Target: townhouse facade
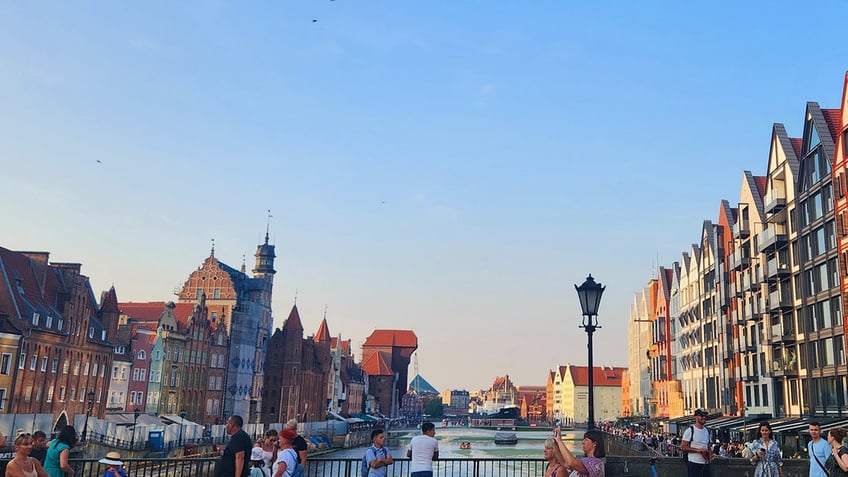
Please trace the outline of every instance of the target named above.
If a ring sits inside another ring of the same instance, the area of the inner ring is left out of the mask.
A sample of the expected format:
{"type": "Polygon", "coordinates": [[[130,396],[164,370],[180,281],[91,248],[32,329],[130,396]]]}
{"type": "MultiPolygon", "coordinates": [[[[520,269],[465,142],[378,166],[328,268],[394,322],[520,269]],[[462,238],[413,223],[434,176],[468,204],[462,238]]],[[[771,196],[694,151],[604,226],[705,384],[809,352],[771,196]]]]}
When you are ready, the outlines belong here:
{"type": "Polygon", "coordinates": [[[806,103],[801,137],[790,137],[783,124],[773,124],[765,176],[758,176],[744,170],[736,208],[721,200],[717,223],[704,221],[699,241],[682,254],[680,262],[672,266],[669,307],[671,320],[679,325],[672,344],[672,355],[678,359],[672,374],[682,384],[683,408],[669,413],[670,418],[691,413],[696,407],[727,415],[781,418],[806,415],[825,417],[843,415],[848,409],[848,367],[845,352],[845,297],[848,284],[848,204],[846,196],[846,105],[848,78],[846,74],[840,109],[824,109],[814,102],[806,103]]]}

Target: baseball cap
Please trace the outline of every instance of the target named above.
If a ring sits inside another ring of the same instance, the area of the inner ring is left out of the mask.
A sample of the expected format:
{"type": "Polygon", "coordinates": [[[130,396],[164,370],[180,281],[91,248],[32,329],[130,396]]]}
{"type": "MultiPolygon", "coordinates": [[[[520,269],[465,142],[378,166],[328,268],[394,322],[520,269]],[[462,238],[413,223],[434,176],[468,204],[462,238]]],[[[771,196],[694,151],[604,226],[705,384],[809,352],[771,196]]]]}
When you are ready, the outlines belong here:
{"type": "Polygon", "coordinates": [[[704,410],[700,409],[696,409],[694,413],[694,416],[700,416],[707,417],[708,415],[708,413],[704,410]]]}

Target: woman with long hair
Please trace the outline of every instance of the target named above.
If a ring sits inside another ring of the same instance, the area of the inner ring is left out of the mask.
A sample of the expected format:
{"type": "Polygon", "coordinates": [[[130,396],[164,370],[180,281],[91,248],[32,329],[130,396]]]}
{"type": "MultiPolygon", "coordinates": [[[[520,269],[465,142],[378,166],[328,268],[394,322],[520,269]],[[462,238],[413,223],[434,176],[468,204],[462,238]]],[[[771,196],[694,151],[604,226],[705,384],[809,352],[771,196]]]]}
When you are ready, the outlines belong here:
{"type": "Polygon", "coordinates": [[[756,465],[754,477],[782,477],[783,473],[782,468],[783,464],[779,445],[771,437],[772,430],[770,424],[766,421],[759,423],[758,432],[758,439],[754,441],[751,462],[756,465]]]}
{"type": "Polygon", "coordinates": [[[15,456],[8,462],[5,475],[8,477],[48,477],[46,473],[38,460],[29,455],[32,449],[33,443],[33,439],[30,434],[21,434],[14,441],[15,456]]]}
{"type": "Polygon", "coordinates": [[[574,456],[562,441],[560,428],[556,428],[554,432],[554,440],[564,458],[567,468],[575,472],[578,477],[605,477],[605,467],[604,463],[605,449],[603,435],[601,431],[594,429],[588,430],[584,435],[582,443],[582,448],[585,456],[579,459],[574,456]]]}
{"type": "Polygon", "coordinates": [[[279,450],[278,443],[279,439],[277,431],[273,429],[270,429],[265,432],[262,447],[263,460],[266,467],[270,470],[272,470],[272,465],[276,462],[279,450]]]}
{"type": "Polygon", "coordinates": [[[848,433],[844,428],[831,429],[828,433],[827,440],[831,447],[832,453],[825,462],[825,468],[831,477],[841,477],[848,476],[848,449],[842,443],[848,433]]]}
{"type": "Polygon", "coordinates": [[[556,445],[554,436],[546,439],[544,446],[544,458],[548,463],[543,475],[546,477],[566,477],[567,475],[565,460],[557,445],[556,445]]]}
{"type": "Polygon", "coordinates": [[[71,477],[75,474],[68,461],[70,449],[76,445],[78,441],[77,432],[73,426],[68,425],[63,428],[59,435],[49,446],[47,452],[47,456],[45,460],[44,469],[49,477],[71,477]]]}

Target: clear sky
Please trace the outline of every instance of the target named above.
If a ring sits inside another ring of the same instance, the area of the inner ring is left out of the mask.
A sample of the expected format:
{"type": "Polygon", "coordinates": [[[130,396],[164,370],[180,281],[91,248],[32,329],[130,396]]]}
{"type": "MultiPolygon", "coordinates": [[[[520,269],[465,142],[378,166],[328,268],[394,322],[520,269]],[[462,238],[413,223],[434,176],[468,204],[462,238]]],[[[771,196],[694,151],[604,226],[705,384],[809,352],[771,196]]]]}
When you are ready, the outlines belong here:
{"type": "Polygon", "coordinates": [[[419,336],[419,372],[438,389],[487,387],[496,376],[507,374],[519,385],[544,385],[547,371],[561,364],[586,364],[586,340],[574,287],[590,272],[605,286],[594,363],[626,367],[626,323],[634,292],[646,284],[657,261],[667,266],[699,238],[702,220],[717,218],[721,198],[737,204],[743,169],[764,175],[772,123],[782,122],[798,137],[807,100],[838,108],[847,58],[843,47],[846,2],[608,2],[390,1],[318,0],[270,2],[0,2],[0,247],[52,251],[52,260],[81,262],[97,293],[114,284],[120,301],[166,301],[208,254],[214,236],[218,258],[236,268],[247,254],[249,268],[271,208],[271,236],[277,248],[274,313],[280,327],[296,297],[306,331],[316,331],[326,307],[330,333],[353,340],[355,351],[374,328],[410,328],[419,336]]]}

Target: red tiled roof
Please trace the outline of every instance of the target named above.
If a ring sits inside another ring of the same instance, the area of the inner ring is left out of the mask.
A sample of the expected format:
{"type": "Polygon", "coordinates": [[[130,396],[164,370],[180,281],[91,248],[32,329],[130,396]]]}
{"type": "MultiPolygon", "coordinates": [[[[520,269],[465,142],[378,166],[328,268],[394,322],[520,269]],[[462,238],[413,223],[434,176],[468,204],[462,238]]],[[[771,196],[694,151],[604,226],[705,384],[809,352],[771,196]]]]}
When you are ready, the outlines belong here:
{"type": "Polygon", "coordinates": [[[803,142],[803,138],[790,138],[790,141],[792,145],[795,152],[796,156],[800,156],[803,142]]]}
{"type": "MultiPolygon", "coordinates": [[[[627,368],[619,367],[614,368],[602,367],[594,367],[593,382],[593,386],[621,386],[622,376],[627,372],[627,368]]],[[[588,386],[588,366],[569,366],[570,372],[575,386],[588,386]]]]}
{"type": "MultiPolygon", "coordinates": [[[[118,304],[122,314],[126,315],[130,319],[143,325],[144,322],[154,323],[158,323],[159,319],[164,311],[166,306],[166,302],[152,302],[142,303],[129,302],[118,304]]],[[[195,304],[191,303],[180,302],[175,304],[176,306],[173,311],[175,317],[180,324],[186,324],[188,319],[193,313],[195,304]]]]}
{"type": "Polygon", "coordinates": [[[331,341],[331,337],[328,328],[327,322],[325,317],[322,321],[314,337],[314,342],[322,342],[331,341]]]}
{"type": "Polygon", "coordinates": [[[413,331],[409,330],[374,330],[370,336],[366,340],[362,347],[387,347],[389,346],[418,348],[417,337],[413,331]]]}
{"type": "Polygon", "coordinates": [[[766,189],[767,181],[767,176],[754,176],[753,178],[755,182],[757,189],[758,194],[759,192],[760,197],[764,197],[766,189]]]}
{"type": "Polygon", "coordinates": [[[822,112],[827,123],[831,136],[835,143],[837,138],[839,137],[839,133],[841,125],[841,113],[840,109],[822,109],[822,112]]]}
{"type": "Polygon", "coordinates": [[[369,376],[390,376],[394,374],[386,359],[390,360],[390,357],[388,358],[384,356],[385,352],[375,352],[362,364],[362,368],[369,376]]]}

